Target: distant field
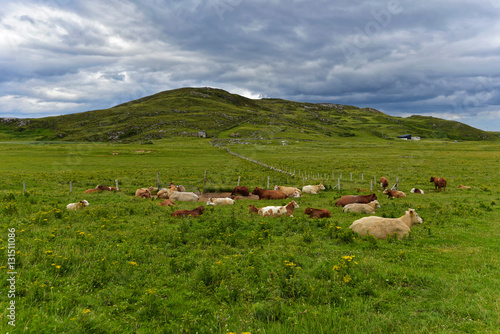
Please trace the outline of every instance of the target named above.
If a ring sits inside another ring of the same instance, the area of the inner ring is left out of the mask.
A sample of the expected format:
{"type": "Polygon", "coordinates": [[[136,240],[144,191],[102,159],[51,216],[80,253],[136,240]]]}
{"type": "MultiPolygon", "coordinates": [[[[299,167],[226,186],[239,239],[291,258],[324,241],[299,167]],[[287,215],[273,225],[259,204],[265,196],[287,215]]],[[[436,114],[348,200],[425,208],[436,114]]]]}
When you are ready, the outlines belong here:
{"type": "Polygon", "coordinates": [[[30,142],[4,143],[0,146],[0,247],[3,251],[0,330],[20,333],[344,333],[499,333],[500,324],[500,242],[500,145],[486,142],[420,141],[344,138],[329,141],[259,140],[215,140],[222,148],[213,147],[207,138],[158,140],[151,144],[59,143],[30,142]],[[234,187],[238,181],[250,188],[280,185],[326,184],[327,190],[317,195],[303,195],[293,218],[260,218],[248,212],[248,205],[279,205],[288,201],[241,200],[228,207],[208,207],[203,203],[181,203],[175,208],[160,207],[157,201],[132,197],[137,188],[156,185],[157,172],[162,184],[179,183],[191,190],[223,191],[234,187]],[[409,239],[383,241],[354,235],[347,227],[362,214],[344,213],[333,204],[341,195],[357,193],[357,187],[367,194],[372,186],[382,206],[377,212],[378,216],[397,217],[413,207],[425,222],[413,229],[409,239]],[[399,178],[399,188],[409,195],[403,199],[387,199],[374,181],[385,175],[393,185],[399,178]],[[12,288],[8,270],[9,230],[15,229],[15,297],[8,297],[12,288]],[[190,209],[203,204],[207,210],[198,218],[173,218],[169,216],[176,208],[190,209]],[[330,209],[332,218],[312,221],[303,213],[307,206],[330,209]],[[98,184],[114,186],[117,179],[123,192],[82,194],[98,184]],[[449,187],[443,192],[434,192],[430,176],[446,177],[449,187]],[[65,204],[86,199],[91,205],[83,211],[68,212],[65,204]],[[281,173],[226,153],[225,146],[235,153],[288,172],[281,173]],[[15,329],[8,324],[9,303],[15,301],[15,329]],[[424,188],[425,195],[409,194],[412,187],[424,188]],[[472,187],[468,190],[457,189],[458,184],[472,187]],[[341,190],[334,189],[340,178],[341,190]]]}

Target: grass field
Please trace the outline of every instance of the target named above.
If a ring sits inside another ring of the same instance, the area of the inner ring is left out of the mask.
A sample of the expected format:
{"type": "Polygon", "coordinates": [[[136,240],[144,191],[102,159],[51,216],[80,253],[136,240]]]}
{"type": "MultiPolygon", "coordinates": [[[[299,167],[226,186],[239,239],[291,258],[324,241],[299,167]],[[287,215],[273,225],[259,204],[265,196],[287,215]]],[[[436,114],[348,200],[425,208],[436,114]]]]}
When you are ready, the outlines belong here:
{"type": "Polygon", "coordinates": [[[60,143],[28,142],[3,143],[0,149],[0,247],[2,251],[1,315],[0,330],[18,333],[499,333],[500,323],[500,171],[500,144],[484,142],[418,141],[395,141],[379,139],[342,138],[329,141],[258,140],[220,141],[221,147],[297,175],[280,173],[239,158],[211,145],[206,138],[160,140],[151,144],[60,143]],[[303,195],[293,218],[262,218],[248,213],[248,205],[280,205],[286,201],[239,200],[233,206],[210,207],[198,218],[170,218],[176,208],[194,209],[200,203],[181,203],[175,208],[158,206],[159,201],[132,197],[137,188],[156,185],[157,171],[161,182],[183,184],[189,190],[203,189],[206,170],[210,191],[231,189],[239,181],[250,188],[277,184],[295,186],[323,182],[328,189],[318,195],[303,195]],[[370,191],[370,181],[385,175],[393,185],[399,178],[399,188],[409,195],[403,199],[388,199],[372,184],[382,206],[377,212],[379,216],[398,217],[411,207],[425,220],[405,240],[378,240],[354,235],[347,227],[362,214],[344,213],[333,205],[341,195],[356,193],[356,187],[370,191]],[[332,218],[312,221],[303,213],[307,206],[330,209],[332,218]],[[83,191],[99,184],[114,186],[116,179],[124,190],[83,195],[83,191]],[[429,180],[431,176],[446,177],[449,187],[443,192],[435,192],[429,180]],[[65,204],[87,199],[91,205],[83,211],[68,212],[65,204]],[[424,189],[425,195],[409,194],[412,186],[424,189]],[[15,320],[9,319],[11,301],[15,301],[15,320]],[[472,186],[469,190],[457,189],[458,184],[472,186]],[[340,190],[333,189],[342,174],[340,190]]]}

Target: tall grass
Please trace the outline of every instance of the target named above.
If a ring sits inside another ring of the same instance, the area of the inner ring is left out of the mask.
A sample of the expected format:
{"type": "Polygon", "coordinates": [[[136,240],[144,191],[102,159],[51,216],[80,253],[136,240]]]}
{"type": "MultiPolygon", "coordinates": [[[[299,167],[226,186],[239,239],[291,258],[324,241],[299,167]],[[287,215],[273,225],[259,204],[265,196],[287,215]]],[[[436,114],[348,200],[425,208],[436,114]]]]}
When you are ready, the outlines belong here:
{"type": "Polygon", "coordinates": [[[498,230],[500,196],[498,172],[494,167],[500,156],[499,145],[443,142],[353,142],[346,139],[342,142],[300,142],[282,146],[279,142],[233,147],[232,151],[264,161],[319,173],[343,172],[342,189],[331,190],[338,180],[325,180],[328,190],[316,195],[305,195],[297,200],[300,206],[292,217],[267,219],[248,213],[248,204],[259,206],[283,204],[289,201],[265,201],[239,200],[234,206],[210,207],[198,218],[174,218],[169,215],[177,208],[191,209],[199,203],[181,203],[175,208],[158,206],[157,201],[132,197],[136,188],[155,184],[158,170],[162,181],[202,188],[204,170],[215,187],[231,188],[240,176],[244,186],[264,186],[269,175],[273,183],[300,186],[304,180],[272,171],[239,159],[211,146],[204,140],[156,142],[145,150],[151,153],[139,153],[140,145],[72,144],[36,145],[14,144],[2,146],[0,206],[2,272],[7,273],[7,237],[9,228],[16,229],[16,328],[9,326],[6,319],[8,281],[1,280],[2,314],[1,329],[13,333],[307,333],[357,332],[370,333],[444,333],[497,332],[500,327],[498,304],[500,293],[498,230]],[[388,199],[375,189],[382,206],[377,212],[378,216],[399,217],[411,206],[423,218],[424,224],[414,227],[410,236],[402,240],[378,240],[353,234],[347,227],[362,214],[344,213],[333,205],[342,194],[356,193],[355,187],[367,187],[370,174],[400,179],[400,188],[409,195],[404,199],[388,199]],[[115,179],[119,179],[123,192],[83,194],[84,190],[99,184],[113,185],[115,179]],[[333,215],[330,219],[312,220],[302,212],[307,206],[329,209],[333,215]],[[431,175],[448,178],[448,189],[444,192],[434,192],[428,180],[431,175]],[[84,198],[90,202],[90,206],[82,211],[68,212],[64,206],[84,198]],[[417,186],[427,191],[424,195],[409,194],[409,188],[417,186]],[[457,190],[458,183],[472,186],[470,190],[457,190]],[[22,193],[22,180],[27,184],[27,191],[22,193]],[[73,193],[69,192],[69,181],[73,181],[73,193]],[[360,173],[366,173],[366,179],[361,182],[360,173]]]}

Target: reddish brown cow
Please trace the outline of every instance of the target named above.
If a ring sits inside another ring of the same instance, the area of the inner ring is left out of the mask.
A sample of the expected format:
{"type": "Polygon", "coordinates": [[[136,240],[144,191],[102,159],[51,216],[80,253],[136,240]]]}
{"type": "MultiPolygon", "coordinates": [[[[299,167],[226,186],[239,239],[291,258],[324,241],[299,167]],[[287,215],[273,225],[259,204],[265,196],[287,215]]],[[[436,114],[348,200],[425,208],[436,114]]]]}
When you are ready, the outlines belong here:
{"type": "Polygon", "coordinates": [[[238,186],[234,188],[231,194],[231,196],[236,196],[234,195],[239,194],[243,196],[249,196],[250,193],[248,188],[245,186],[238,186]]]}
{"type": "Polygon", "coordinates": [[[204,210],[204,206],[200,206],[192,210],[178,210],[172,213],[171,217],[185,217],[189,216],[196,217],[202,214],[204,210]]]}
{"type": "Polygon", "coordinates": [[[89,193],[100,192],[100,190],[96,189],[87,189],[87,190],[83,192],[87,194],[89,193]]]}
{"type": "Polygon", "coordinates": [[[281,191],[277,190],[267,190],[256,187],[253,191],[252,194],[259,196],[259,199],[283,199],[287,198],[287,195],[281,191]]]}
{"type": "Polygon", "coordinates": [[[176,203],[168,199],[166,199],[159,204],[161,206],[171,206],[176,205],[176,203]]]}
{"type": "Polygon", "coordinates": [[[101,191],[116,191],[116,187],[111,187],[98,185],[95,189],[101,191]]]}
{"type": "Polygon", "coordinates": [[[346,195],[341,197],[335,204],[337,206],[342,206],[342,207],[348,204],[355,203],[368,203],[374,200],[377,200],[377,197],[375,193],[371,193],[373,194],[365,195],[346,195]]]}
{"type": "Polygon", "coordinates": [[[402,198],[406,197],[406,194],[404,192],[390,189],[385,189],[383,193],[388,195],[388,198],[402,198]]]}
{"type": "Polygon", "coordinates": [[[440,192],[442,187],[444,191],[445,190],[447,183],[445,179],[444,178],[436,177],[431,177],[430,180],[430,182],[433,182],[435,186],[435,190],[439,190],[440,192]]]}
{"type": "Polygon", "coordinates": [[[387,179],[388,178],[382,177],[380,179],[380,183],[381,187],[385,189],[386,188],[388,187],[389,183],[387,179]]]}
{"type": "Polygon", "coordinates": [[[310,218],[329,218],[331,217],[331,213],[329,210],[325,209],[318,209],[307,207],[304,213],[310,216],[310,218]]]}

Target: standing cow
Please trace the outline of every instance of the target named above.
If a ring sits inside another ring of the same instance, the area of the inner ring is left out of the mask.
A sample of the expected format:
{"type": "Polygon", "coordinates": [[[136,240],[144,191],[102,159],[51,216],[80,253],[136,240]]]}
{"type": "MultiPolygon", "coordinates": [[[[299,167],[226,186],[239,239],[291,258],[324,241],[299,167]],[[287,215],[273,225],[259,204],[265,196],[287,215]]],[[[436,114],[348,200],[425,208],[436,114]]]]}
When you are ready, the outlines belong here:
{"type": "Polygon", "coordinates": [[[431,183],[434,183],[435,187],[435,190],[439,190],[440,192],[442,187],[444,192],[445,191],[447,183],[447,182],[444,178],[436,177],[431,177],[430,180],[431,183]]]}

